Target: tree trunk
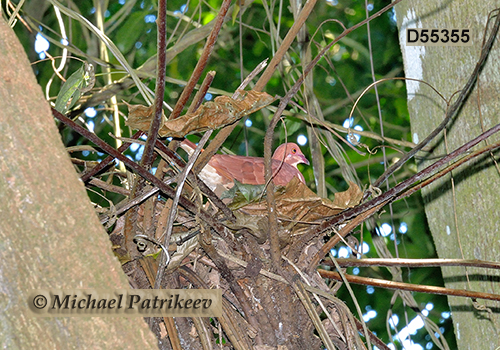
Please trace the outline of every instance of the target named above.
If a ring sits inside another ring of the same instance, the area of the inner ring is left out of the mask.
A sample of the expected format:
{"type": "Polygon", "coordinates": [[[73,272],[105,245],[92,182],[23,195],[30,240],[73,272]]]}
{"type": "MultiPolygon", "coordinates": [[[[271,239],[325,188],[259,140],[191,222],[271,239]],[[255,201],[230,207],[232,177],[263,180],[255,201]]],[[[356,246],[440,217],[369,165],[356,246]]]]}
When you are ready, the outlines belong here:
{"type": "Polygon", "coordinates": [[[25,53],[13,32],[1,17],[0,22],[0,120],[0,288],[1,295],[0,340],[2,348],[17,349],[124,349],[155,348],[158,344],[142,318],[32,318],[26,314],[29,289],[47,288],[128,288],[128,282],[111,250],[111,246],[106,233],[100,224],[62,144],[49,107],[35,78],[25,53]]]}
{"type": "MultiPolygon", "coordinates": [[[[406,1],[396,6],[396,11],[404,60],[406,77],[420,79],[432,85],[447,99],[464,87],[479,58],[488,14],[498,6],[498,1],[428,1],[406,1]],[[473,46],[423,47],[410,47],[405,44],[405,32],[407,28],[470,29],[473,46]]],[[[500,229],[499,225],[500,191],[500,171],[493,159],[499,160],[499,153],[495,152],[458,168],[450,175],[422,190],[428,222],[440,258],[459,258],[498,261],[500,256],[500,229]]],[[[452,151],[500,122],[500,101],[498,97],[500,86],[500,44],[497,40],[475,87],[459,115],[448,125],[445,136],[442,132],[432,144],[436,147],[430,156],[440,156],[452,151]]],[[[500,302],[478,300],[479,306],[491,309],[492,313],[486,309],[476,308],[469,299],[450,297],[449,302],[459,349],[496,349],[500,344],[500,302]]],[[[446,103],[424,83],[407,81],[408,102],[414,141],[423,140],[444,118],[446,103]]],[[[500,294],[500,272],[475,268],[445,267],[442,271],[446,287],[500,294]]],[[[418,161],[420,168],[429,165],[432,160],[418,161]]],[[[499,135],[493,135],[487,142],[492,143],[500,139],[499,135]]],[[[485,142],[477,146],[484,147],[485,142]]]]}

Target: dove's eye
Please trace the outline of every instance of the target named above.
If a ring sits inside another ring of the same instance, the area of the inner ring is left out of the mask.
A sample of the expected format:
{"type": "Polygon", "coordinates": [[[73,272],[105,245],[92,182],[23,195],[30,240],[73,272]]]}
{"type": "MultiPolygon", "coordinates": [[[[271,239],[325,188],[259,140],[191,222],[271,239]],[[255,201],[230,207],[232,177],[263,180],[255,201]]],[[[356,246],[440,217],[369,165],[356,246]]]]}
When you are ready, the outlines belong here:
{"type": "Polygon", "coordinates": [[[296,154],[297,153],[297,149],[296,148],[292,148],[291,152],[292,154],[296,154]]]}

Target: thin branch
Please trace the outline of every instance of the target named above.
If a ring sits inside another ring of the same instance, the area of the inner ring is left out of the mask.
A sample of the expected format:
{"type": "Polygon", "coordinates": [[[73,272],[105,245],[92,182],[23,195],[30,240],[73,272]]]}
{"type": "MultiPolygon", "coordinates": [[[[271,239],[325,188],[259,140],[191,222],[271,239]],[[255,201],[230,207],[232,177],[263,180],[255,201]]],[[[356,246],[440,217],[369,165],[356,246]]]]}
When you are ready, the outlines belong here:
{"type": "Polygon", "coordinates": [[[216,74],[216,72],[214,71],[209,71],[205,77],[198,91],[195,95],[193,102],[188,109],[187,113],[190,114],[190,113],[194,113],[201,105],[203,101],[203,99],[206,95],[213,81],[216,74]]]}
{"type": "Polygon", "coordinates": [[[280,46],[276,52],[269,65],[260,78],[256,84],[254,88],[255,91],[262,91],[267,83],[271,78],[280,62],[282,61],[283,57],[288,50],[292,43],[295,39],[299,31],[302,27],[312,11],[317,1],[318,0],[308,0],[304,5],[304,6],[297,18],[294,21],[292,26],[283,40],[280,46]]]}
{"type": "MultiPolygon", "coordinates": [[[[453,289],[441,287],[419,285],[407,283],[384,280],[350,275],[344,274],[348,282],[356,284],[367,285],[388,289],[397,290],[402,290],[432,294],[457,296],[462,297],[485,299],[490,300],[500,301],[500,295],[496,294],[487,293],[453,289]]],[[[339,281],[343,281],[339,273],[320,269],[318,269],[319,274],[324,278],[333,279],[339,281]]]]}
{"type": "Polygon", "coordinates": [[[383,203],[387,204],[389,201],[393,201],[396,199],[396,195],[405,189],[410,185],[422,179],[443,165],[447,163],[489,137],[500,130],[500,124],[497,125],[465,144],[441,159],[404,181],[400,183],[386,192],[370,201],[363,204],[355,208],[347,210],[332,219],[326,221],[315,230],[319,233],[325,230],[329,227],[329,222],[341,223],[379,204],[383,203]],[[338,221],[335,219],[341,219],[338,221]]]}
{"type": "MultiPolygon", "coordinates": [[[[318,288],[313,287],[303,283],[304,288],[308,291],[323,297],[335,303],[337,307],[345,308],[347,312],[350,312],[346,305],[341,300],[336,297],[330,292],[326,292],[318,288]]],[[[374,345],[376,345],[379,349],[386,350],[390,350],[390,348],[381,340],[368,329],[367,329],[370,339],[374,345]]],[[[356,327],[361,334],[364,330],[363,325],[355,316],[351,314],[353,320],[356,325],[356,327]]]]}
{"type": "MultiPolygon", "coordinates": [[[[105,169],[110,163],[114,161],[115,157],[109,156],[102,160],[97,166],[82,174],[80,179],[84,182],[86,182],[91,178],[97,174],[105,169]]],[[[121,153],[122,153],[129,148],[129,147],[132,143],[129,142],[125,142],[119,147],[117,151],[121,153]]],[[[138,131],[138,132],[134,134],[131,138],[133,139],[137,139],[144,134],[142,131],[138,131]]]]}
{"type": "Polygon", "coordinates": [[[360,306],[352,289],[350,285],[350,282],[346,279],[347,275],[341,270],[337,263],[335,259],[332,259],[332,260],[336,266],[336,267],[339,272],[338,274],[348,291],[354,303],[362,324],[363,333],[365,334],[365,338],[367,341],[368,349],[372,350],[370,339],[368,332],[368,327],[367,329],[366,323],[363,318],[363,314],[360,306]]]}
{"type": "MultiPolygon", "coordinates": [[[[449,259],[401,259],[403,258],[391,259],[374,258],[366,259],[356,259],[338,258],[337,261],[340,267],[351,267],[355,266],[360,267],[376,266],[397,267],[430,267],[453,266],[464,266],[485,268],[500,269],[500,263],[488,261],[480,260],[449,259]]],[[[327,265],[334,265],[328,258],[321,263],[327,265]]]]}
{"type": "MultiPolygon", "coordinates": [[[[369,329],[367,329],[368,334],[370,339],[374,346],[377,346],[379,349],[384,350],[391,350],[391,349],[369,329]]],[[[364,331],[363,324],[362,322],[355,317],[353,317],[357,329],[360,333],[364,331]]]]}
{"type": "MultiPolygon", "coordinates": [[[[148,190],[144,190],[136,194],[134,198],[129,198],[125,200],[120,202],[119,204],[115,206],[114,211],[110,214],[99,215],[99,219],[102,225],[103,225],[111,219],[111,217],[117,216],[127,211],[133,207],[140,204],[147,199],[158,192],[160,190],[156,187],[148,190]]],[[[164,181],[166,186],[168,186],[176,181],[176,177],[164,181]]]]}
{"type": "Polygon", "coordinates": [[[99,188],[105,191],[107,191],[120,194],[124,196],[129,196],[131,192],[123,187],[113,185],[99,179],[96,179],[96,178],[89,181],[90,184],[99,188]]]}
{"type": "MultiPolygon", "coordinates": [[[[322,245],[320,249],[316,253],[310,261],[309,266],[307,272],[311,274],[323,258],[329,254],[330,250],[334,247],[341,241],[351,232],[358,226],[381,209],[387,203],[379,203],[356,216],[338,231],[334,230],[335,234],[331,237],[329,241],[322,245]]],[[[294,253],[300,252],[300,248],[304,243],[307,238],[304,235],[299,244],[296,245],[294,253]]]]}
{"type": "Polygon", "coordinates": [[[159,0],[158,5],[158,17],[157,21],[158,33],[158,49],[157,72],[155,92],[154,111],[154,117],[148,133],[148,137],[141,162],[141,165],[149,169],[154,160],[154,148],[158,135],[158,131],[160,127],[162,119],[164,94],[165,88],[166,66],[166,0],[159,0]]]}
{"type": "Polygon", "coordinates": [[[498,142],[484,147],[466,156],[451,164],[441,171],[433,175],[414,186],[398,196],[397,200],[407,197],[417,191],[440,178],[447,174],[461,165],[478,156],[487,152],[491,152],[499,148],[500,148],[500,142],[498,142]]]}

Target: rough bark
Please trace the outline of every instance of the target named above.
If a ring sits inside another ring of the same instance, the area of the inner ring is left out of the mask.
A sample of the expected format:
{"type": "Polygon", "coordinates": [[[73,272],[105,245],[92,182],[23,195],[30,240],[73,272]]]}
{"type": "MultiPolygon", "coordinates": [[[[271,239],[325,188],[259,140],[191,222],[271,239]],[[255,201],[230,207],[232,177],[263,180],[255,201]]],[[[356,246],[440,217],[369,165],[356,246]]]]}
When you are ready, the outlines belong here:
{"type": "MultiPolygon", "coordinates": [[[[447,98],[463,88],[478,60],[488,14],[498,6],[498,1],[427,1],[406,1],[396,6],[396,11],[405,66],[406,77],[421,79],[431,84],[447,98]],[[472,46],[464,47],[406,47],[403,34],[407,26],[417,28],[467,28],[471,30],[472,46]]],[[[428,223],[433,235],[439,258],[460,258],[498,261],[500,256],[500,228],[498,224],[500,203],[500,173],[495,167],[494,158],[499,162],[499,152],[489,154],[454,171],[452,177],[448,176],[422,191],[428,223]]],[[[500,102],[498,98],[500,86],[500,44],[497,40],[476,86],[461,112],[447,129],[445,139],[442,133],[433,144],[435,148],[431,156],[438,156],[450,152],[500,122],[500,102]]],[[[449,302],[459,349],[494,349],[499,346],[500,302],[478,300],[479,304],[490,308],[492,313],[474,308],[471,300],[450,296],[449,302]]],[[[407,82],[409,108],[414,139],[424,139],[443,119],[446,105],[429,87],[417,82],[407,82]]],[[[453,267],[442,268],[446,287],[500,294],[500,273],[490,270],[453,267]],[[471,284],[467,282],[467,273],[471,284]]],[[[432,160],[419,162],[419,168],[429,165],[432,160]]],[[[499,141],[499,135],[494,135],[488,142],[499,141]]]]}
{"type": "Polygon", "coordinates": [[[111,246],[106,234],[99,222],[62,144],[48,105],[36,80],[24,51],[14,34],[2,18],[0,22],[0,115],[0,290],[1,295],[0,340],[2,348],[17,349],[74,349],[90,349],[94,348],[121,349],[156,348],[156,340],[141,318],[31,318],[26,313],[29,289],[44,288],[128,288],[127,280],[111,250],[111,246]]]}

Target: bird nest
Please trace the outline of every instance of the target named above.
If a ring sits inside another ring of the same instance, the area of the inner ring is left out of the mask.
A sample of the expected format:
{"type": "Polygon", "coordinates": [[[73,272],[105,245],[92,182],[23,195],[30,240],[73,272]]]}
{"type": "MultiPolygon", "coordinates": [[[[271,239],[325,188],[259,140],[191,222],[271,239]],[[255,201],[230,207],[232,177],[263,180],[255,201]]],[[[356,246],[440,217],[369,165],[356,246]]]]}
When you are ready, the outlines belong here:
{"type": "MultiPolygon", "coordinates": [[[[283,331],[282,336],[289,349],[300,348],[317,348],[322,342],[315,334],[316,329],[307,308],[295,308],[294,304],[302,302],[310,307],[314,307],[302,287],[312,288],[319,292],[328,293],[329,289],[322,278],[307,270],[312,258],[324,244],[324,234],[303,240],[321,221],[359,203],[362,196],[361,190],[353,183],[346,192],[337,193],[333,201],[318,196],[296,178],[284,187],[275,187],[274,198],[279,227],[278,232],[269,232],[268,209],[263,186],[252,186],[237,184],[223,196],[234,214],[234,218],[227,218],[209,201],[203,203],[196,186],[186,186],[184,194],[221,224],[221,229],[217,230],[197,215],[179,206],[168,248],[169,261],[161,284],[161,288],[222,288],[224,297],[222,318],[210,321],[206,320],[197,326],[212,332],[234,344],[247,344],[241,348],[249,348],[268,332],[283,331]],[[278,235],[283,258],[281,266],[273,266],[270,251],[269,233],[278,235]],[[304,276],[302,282],[293,278],[298,272],[304,276]]],[[[167,215],[172,209],[172,200],[151,199],[118,220],[111,236],[115,253],[120,260],[134,288],[146,289],[154,287],[160,266],[161,244],[167,215]]],[[[322,326],[339,348],[347,348],[345,344],[360,344],[356,321],[342,302],[331,296],[322,303],[329,316],[322,322],[322,326]]],[[[190,342],[196,343],[200,341],[200,329],[187,319],[176,326],[196,329],[190,342]]],[[[158,334],[168,334],[163,322],[158,322],[155,326],[158,334]]]]}

